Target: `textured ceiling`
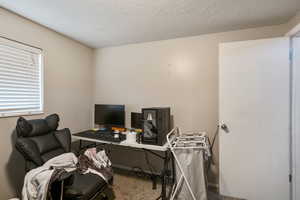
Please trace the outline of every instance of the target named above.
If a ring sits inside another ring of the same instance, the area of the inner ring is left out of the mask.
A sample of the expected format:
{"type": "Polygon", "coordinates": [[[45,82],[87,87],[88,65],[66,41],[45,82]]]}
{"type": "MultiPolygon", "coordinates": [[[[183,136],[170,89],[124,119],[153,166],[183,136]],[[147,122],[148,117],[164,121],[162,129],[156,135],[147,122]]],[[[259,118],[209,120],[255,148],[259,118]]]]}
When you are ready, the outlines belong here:
{"type": "Polygon", "coordinates": [[[65,35],[93,47],[100,47],[159,40],[217,32],[284,23],[290,19],[300,8],[300,0],[0,0],[0,5],[5,8],[65,35]]]}

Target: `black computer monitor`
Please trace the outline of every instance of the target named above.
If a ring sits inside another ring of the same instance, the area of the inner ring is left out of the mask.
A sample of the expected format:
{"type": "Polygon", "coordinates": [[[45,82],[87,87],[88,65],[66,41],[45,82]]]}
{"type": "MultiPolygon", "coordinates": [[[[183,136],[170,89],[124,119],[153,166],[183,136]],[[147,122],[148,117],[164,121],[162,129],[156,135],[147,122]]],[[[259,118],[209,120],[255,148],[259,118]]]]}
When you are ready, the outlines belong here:
{"type": "Polygon", "coordinates": [[[95,104],[95,115],[94,120],[95,118],[95,124],[102,125],[108,127],[116,126],[117,127],[125,127],[125,105],[113,105],[99,104],[95,104]]]}

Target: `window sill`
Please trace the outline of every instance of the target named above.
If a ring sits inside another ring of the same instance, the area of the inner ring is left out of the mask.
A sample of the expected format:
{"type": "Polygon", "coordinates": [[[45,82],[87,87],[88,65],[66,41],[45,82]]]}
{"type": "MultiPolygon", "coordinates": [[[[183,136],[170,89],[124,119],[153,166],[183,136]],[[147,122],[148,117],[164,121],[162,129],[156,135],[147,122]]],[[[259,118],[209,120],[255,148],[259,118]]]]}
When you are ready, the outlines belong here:
{"type": "Polygon", "coordinates": [[[28,113],[29,112],[23,113],[12,113],[4,114],[0,114],[0,119],[3,118],[10,118],[14,117],[29,116],[40,115],[44,114],[44,111],[36,111],[38,112],[34,112],[28,113]]]}

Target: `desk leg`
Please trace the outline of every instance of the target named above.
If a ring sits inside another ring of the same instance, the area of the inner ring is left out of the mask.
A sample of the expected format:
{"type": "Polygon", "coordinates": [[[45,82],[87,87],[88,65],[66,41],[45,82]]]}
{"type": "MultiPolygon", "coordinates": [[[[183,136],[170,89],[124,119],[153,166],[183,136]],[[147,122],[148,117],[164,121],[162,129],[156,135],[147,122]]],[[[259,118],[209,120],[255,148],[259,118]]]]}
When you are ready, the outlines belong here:
{"type": "Polygon", "coordinates": [[[176,175],[175,162],[173,154],[171,154],[172,169],[172,185],[174,185],[176,181],[176,175]]]}
{"type": "Polygon", "coordinates": [[[169,158],[168,151],[166,151],[164,156],[163,159],[163,168],[160,176],[161,180],[161,184],[162,184],[161,188],[161,192],[160,196],[155,200],[163,199],[161,200],[167,200],[167,194],[166,190],[167,182],[166,180],[168,176],[167,173],[169,158]]]}
{"type": "Polygon", "coordinates": [[[166,192],[167,182],[168,175],[167,173],[168,169],[169,157],[169,153],[167,150],[165,153],[164,165],[162,175],[162,197],[161,195],[162,200],[167,200],[167,190],[166,192]]]}
{"type": "Polygon", "coordinates": [[[79,143],[79,153],[81,151],[82,147],[82,140],[80,138],[79,143]]]}
{"type": "Polygon", "coordinates": [[[172,181],[169,192],[168,191],[168,195],[167,199],[170,199],[171,196],[173,191],[176,180],[175,164],[174,157],[172,153],[170,151],[170,156],[169,158],[171,162],[172,168],[171,166],[172,174],[172,181]]]}
{"type": "Polygon", "coordinates": [[[168,150],[165,154],[164,166],[164,170],[162,182],[162,192],[161,196],[162,200],[166,200],[170,199],[174,185],[176,181],[175,164],[173,154],[169,151],[168,150]],[[167,187],[167,180],[169,180],[171,174],[172,176],[172,180],[168,194],[167,193],[166,189],[167,187]],[[171,170],[173,171],[169,171],[169,165],[170,161],[171,163],[171,170]]]}

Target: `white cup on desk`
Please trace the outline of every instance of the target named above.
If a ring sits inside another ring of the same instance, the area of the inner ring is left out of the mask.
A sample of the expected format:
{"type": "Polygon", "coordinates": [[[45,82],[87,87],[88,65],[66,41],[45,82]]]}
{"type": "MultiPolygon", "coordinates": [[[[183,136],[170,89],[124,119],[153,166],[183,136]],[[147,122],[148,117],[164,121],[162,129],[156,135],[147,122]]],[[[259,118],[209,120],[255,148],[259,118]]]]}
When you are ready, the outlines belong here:
{"type": "Polygon", "coordinates": [[[126,142],[129,143],[137,143],[136,139],[137,141],[137,134],[138,133],[131,131],[127,133],[126,138],[126,142]]]}

